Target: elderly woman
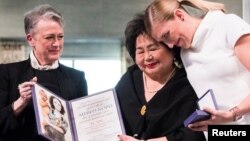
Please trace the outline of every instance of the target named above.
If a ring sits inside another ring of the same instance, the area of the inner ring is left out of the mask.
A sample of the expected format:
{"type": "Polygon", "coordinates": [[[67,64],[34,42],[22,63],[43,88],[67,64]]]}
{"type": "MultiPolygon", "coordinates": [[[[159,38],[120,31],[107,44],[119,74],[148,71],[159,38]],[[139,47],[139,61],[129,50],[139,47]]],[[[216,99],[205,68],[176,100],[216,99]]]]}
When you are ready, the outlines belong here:
{"type": "Polygon", "coordinates": [[[185,71],[179,64],[175,63],[178,59],[178,52],[175,52],[164,45],[157,42],[146,33],[144,23],[144,15],[137,15],[134,19],[129,22],[126,28],[125,34],[126,38],[126,46],[128,51],[136,64],[130,67],[117,84],[116,88],[127,135],[118,135],[122,141],[150,140],[159,141],[201,141],[205,140],[204,135],[199,132],[193,132],[187,128],[184,127],[183,122],[196,108],[196,102],[197,98],[193,89],[187,79],[185,71]]]}
{"type": "Polygon", "coordinates": [[[64,99],[69,100],[81,97],[87,95],[87,84],[85,78],[84,73],[60,64],[58,60],[62,53],[64,44],[64,32],[63,27],[64,27],[62,15],[49,5],[39,5],[25,14],[24,22],[26,37],[29,44],[32,50],[31,50],[29,59],[19,62],[0,65],[0,128],[0,141],[15,141],[19,140],[26,141],[40,141],[45,139],[37,135],[36,122],[32,100],[32,96],[31,91],[34,81],[39,83],[51,91],[64,99]]]}

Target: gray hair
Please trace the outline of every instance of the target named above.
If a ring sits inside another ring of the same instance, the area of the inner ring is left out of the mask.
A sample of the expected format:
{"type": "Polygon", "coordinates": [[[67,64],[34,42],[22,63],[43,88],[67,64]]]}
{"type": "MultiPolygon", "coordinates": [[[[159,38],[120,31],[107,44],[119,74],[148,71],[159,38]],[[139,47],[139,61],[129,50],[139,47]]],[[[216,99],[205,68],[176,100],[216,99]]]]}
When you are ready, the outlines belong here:
{"type": "Polygon", "coordinates": [[[51,6],[47,4],[42,4],[44,5],[40,5],[31,10],[26,13],[25,12],[24,22],[25,34],[32,33],[34,32],[34,29],[39,21],[43,19],[51,20],[56,22],[60,24],[62,27],[64,26],[63,19],[62,15],[51,6]]]}

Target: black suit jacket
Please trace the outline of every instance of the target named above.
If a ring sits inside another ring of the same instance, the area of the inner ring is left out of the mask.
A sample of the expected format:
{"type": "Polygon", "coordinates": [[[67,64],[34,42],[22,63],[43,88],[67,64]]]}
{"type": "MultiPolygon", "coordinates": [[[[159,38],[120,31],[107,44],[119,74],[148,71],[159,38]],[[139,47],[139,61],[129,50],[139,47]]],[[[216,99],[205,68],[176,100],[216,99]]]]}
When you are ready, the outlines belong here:
{"type": "MultiPolygon", "coordinates": [[[[34,71],[30,64],[30,59],[24,61],[15,63],[5,64],[0,64],[0,141],[12,141],[18,140],[29,141],[33,141],[46,140],[37,135],[37,130],[35,121],[35,117],[34,110],[32,102],[29,104],[19,116],[15,116],[11,107],[11,105],[14,101],[18,99],[20,95],[17,88],[20,83],[31,80],[34,76],[34,71]]],[[[76,70],[72,68],[67,67],[59,63],[59,72],[57,77],[59,85],[60,92],[59,96],[67,100],[71,100],[77,98],[87,95],[87,81],[86,83],[84,72],[76,70]]]]}
{"type": "Polygon", "coordinates": [[[137,135],[137,138],[142,139],[148,139],[162,137],[166,136],[169,141],[205,141],[205,138],[202,132],[194,132],[189,129],[184,127],[183,121],[195,110],[197,106],[196,103],[197,97],[186,76],[185,69],[178,69],[175,74],[167,83],[163,88],[158,91],[150,101],[146,102],[144,94],[143,78],[142,71],[135,65],[128,69],[128,70],[117,84],[116,89],[120,105],[122,115],[126,131],[126,134],[132,136],[137,135]],[[141,115],[141,109],[144,104],[147,107],[145,115],[141,115]]]}

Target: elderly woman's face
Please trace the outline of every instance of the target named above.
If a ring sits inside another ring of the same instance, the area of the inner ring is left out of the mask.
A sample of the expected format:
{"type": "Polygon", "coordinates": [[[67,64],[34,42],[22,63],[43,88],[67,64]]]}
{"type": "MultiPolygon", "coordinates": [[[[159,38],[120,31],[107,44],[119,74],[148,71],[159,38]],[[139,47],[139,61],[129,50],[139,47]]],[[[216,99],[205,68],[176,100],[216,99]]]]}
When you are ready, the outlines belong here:
{"type": "Polygon", "coordinates": [[[41,65],[45,65],[52,64],[57,60],[58,60],[61,55],[63,50],[64,40],[64,36],[63,27],[58,23],[54,21],[48,20],[40,20],[37,24],[34,30],[34,33],[27,36],[30,46],[33,48],[34,52],[34,53],[40,64],[41,65]]]}
{"type": "Polygon", "coordinates": [[[159,75],[171,69],[172,69],[173,55],[171,51],[161,44],[157,42],[147,35],[146,34],[142,34],[138,36],[136,40],[136,55],[135,60],[136,63],[142,71],[148,75],[159,75]]]}

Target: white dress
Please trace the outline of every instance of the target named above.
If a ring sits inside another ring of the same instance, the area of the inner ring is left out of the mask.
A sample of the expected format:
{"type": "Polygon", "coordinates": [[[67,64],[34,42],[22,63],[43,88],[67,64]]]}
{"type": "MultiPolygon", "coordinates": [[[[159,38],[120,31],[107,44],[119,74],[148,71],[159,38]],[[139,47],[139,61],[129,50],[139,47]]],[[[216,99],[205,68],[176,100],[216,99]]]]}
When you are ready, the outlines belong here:
{"type": "MultiPolygon", "coordinates": [[[[198,97],[202,96],[208,89],[213,89],[218,106],[219,109],[228,110],[233,107],[238,105],[246,96],[250,94],[250,71],[247,70],[246,67],[241,64],[234,52],[234,46],[240,37],[245,34],[250,34],[250,26],[240,18],[238,16],[231,14],[225,14],[220,11],[209,11],[206,15],[199,26],[194,36],[191,47],[190,49],[182,49],[181,54],[182,60],[187,72],[188,78],[193,87],[197,93],[198,97]]],[[[241,120],[229,124],[250,124],[250,114],[244,116],[241,120]]]]}

